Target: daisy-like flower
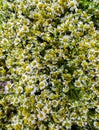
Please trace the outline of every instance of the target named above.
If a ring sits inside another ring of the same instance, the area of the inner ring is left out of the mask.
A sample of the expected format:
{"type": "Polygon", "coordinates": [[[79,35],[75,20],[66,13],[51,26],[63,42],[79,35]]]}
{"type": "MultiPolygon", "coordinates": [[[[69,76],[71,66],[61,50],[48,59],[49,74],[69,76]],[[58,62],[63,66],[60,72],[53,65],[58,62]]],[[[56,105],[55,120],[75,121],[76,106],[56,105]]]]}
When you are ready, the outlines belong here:
{"type": "Polygon", "coordinates": [[[41,124],[39,128],[39,130],[46,130],[48,128],[43,124],[41,124]]]}
{"type": "Polygon", "coordinates": [[[78,105],[79,105],[77,101],[76,100],[73,104],[72,102],[71,108],[74,107],[78,107],[78,105]]]}
{"type": "Polygon", "coordinates": [[[81,127],[84,126],[83,120],[79,118],[78,117],[77,125],[81,127]]]}
{"type": "Polygon", "coordinates": [[[47,99],[47,95],[48,96],[50,92],[46,89],[44,89],[41,93],[41,97],[45,99],[46,97],[47,99]]]}
{"type": "Polygon", "coordinates": [[[78,117],[78,116],[75,111],[71,113],[70,118],[70,119],[75,121],[78,117]]]}
{"type": "Polygon", "coordinates": [[[23,128],[22,124],[18,123],[19,124],[15,124],[14,127],[15,129],[19,130],[23,129],[23,128]]]}
{"type": "Polygon", "coordinates": [[[70,39],[70,36],[68,35],[64,35],[60,40],[65,43],[70,39]]]}
{"type": "Polygon", "coordinates": [[[71,121],[67,119],[64,121],[63,120],[62,126],[63,126],[67,129],[71,129],[71,121]]]}
{"type": "Polygon", "coordinates": [[[82,84],[80,80],[76,80],[74,84],[76,88],[77,86],[78,88],[83,86],[82,85],[82,84]]]}
{"type": "Polygon", "coordinates": [[[87,68],[88,64],[86,60],[83,60],[81,64],[83,66],[81,67],[87,68]]]}
{"type": "Polygon", "coordinates": [[[24,19],[23,22],[24,25],[29,25],[30,23],[29,19],[24,19]]]}
{"type": "Polygon", "coordinates": [[[57,100],[53,100],[52,102],[52,106],[55,107],[57,107],[59,102],[57,100]]]}
{"type": "Polygon", "coordinates": [[[43,105],[42,101],[38,101],[40,102],[37,102],[36,106],[38,110],[39,111],[42,107],[43,109],[44,103],[43,105]]]}
{"type": "Polygon", "coordinates": [[[67,86],[63,88],[63,92],[66,93],[69,91],[69,86],[67,86]]]}
{"type": "Polygon", "coordinates": [[[46,118],[46,114],[45,113],[41,111],[42,112],[38,112],[37,116],[40,121],[44,120],[46,118]]]}
{"type": "Polygon", "coordinates": [[[99,121],[94,121],[94,124],[95,128],[99,129],[99,121]]]}
{"type": "Polygon", "coordinates": [[[78,68],[77,73],[79,76],[83,75],[83,70],[79,69],[78,68]]]}
{"type": "Polygon", "coordinates": [[[15,116],[12,117],[13,126],[14,125],[18,124],[18,121],[19,117],[15,115],[15,116]]]}
{"type": "Polygon", "coordinates": [[[19,94],[23,92],[23,87],[20,87],[20,85],[17,89],[16,93],[19,94]]]}
{"type": "Polygon", "coordinates": [[[26,74],[22,74],[22,78],[21,76],[22,81],[27,81],[28,77],[28,75],[26,74]]]}
{"type": "Polygon", "coordinates": [[[27,50],[30,50],[31,49],[33,45],[32,44],[28,44],[26,47],[27,50]]]}
{"type": "Polygon", "coordinates": [[[13,82],[12,84],[9,80],[6,84],[6,86],[9,90],[13,85],[13,82]]]}
{"type": "Polygon", "coordinates": [[[29,30],[28,26],[24,25],[22,27],[22,31],[25,32],[29,32],[29,30]]]}
{"type": "Polygon", "coordinates": [[[80,21],[78,24],[78,28],[81,29],[83,28],[83,22],[80,21]]]}
{"type": "Polygon", "coordinates": [[[46,114],[48,114],[50,111],[50,109],[47,105],[43,107],[42,111],[46,114]]]}
{"type": "Polygon", "coordinates": [[[49,122],[48,127],[50,128],[48,129],[55,130],[56,130],[56,127],[54,123],[49,122]]]}
{"type": "Polygon", "coordinates": [[[25,68],[26,73],[30,74],[31,72],[32,74],[32,69],[31,65],[26,66],[26,70],[25,68]]]}
{"type": "Polygon", "coordinates": [[[94,55],[96,51],[94,49],[90,49],[88,53],[90,55],[94,55]]]}
{"type": "Polygon", "coordinates": [[[4,45],[8,44],[8,39],[4,38],[1,42],[1,44],[5,44],[4,45]]]}
{"type": "Polygon", "coordinates": [[[90,61],[94,61],[95,59],[95,55],[91,54],[90,55],[89,53],[88,58],[90,61]]]}
{"type": "Polygon", "coordinates": [[[47,79],[44,80],[39,83],[39,87],[41,90],[45,88],[45,86],[46,88],[48,84],[46,80],[47,79]]]}
{"type": "Polygon", "coordinates": [[[29,122],[31,122],[31,124],[35,124],[36,122],[36,115],[35,114],[31,114],[29,118],[28,119],[29,122]]]}
{"type": "Polygon", "coordinates": [[[85,85],[88,80],[88,76],[83,76],[82,78],[81,76],[81,80],[85,85]]]}
{"type": "Polygon", "coordinates": [[[17,45],[19,44],[21,40],[19,39],[21,38],[16,37],[18,38],[15,38],[14,44],[17,45]]]}
{"type": "Polygon", "coordinates": [[[31,96],[32,95],[34,95],[37,90],[37,87],[36,86],[32,86],[31,96]]]}
{"type": "Polygon", "coordinates": [[[69,0],[68,3],[68,7],[70,8],[71,12],[72,10],[76,10],[77,12],[77,7],[78,5],[77,0],[69,0]]]}
{"type": "Polygon", "coordinates": [[[17,35],[17,36],[21,38],[22,37],[24,36],[24,33],[22,29],[20,30],[18,30],[17,35]]]}
{"type": "Polygon", "coordinates": [[[29,92],[30,94],[33,88],[32,86],[27,86],[25,87],[25,91],[28,95],[29,92]]]}
{"type": "Polygon", "coordinates": [[[32,68],[34,68],[38,67],[39,64],[38,63],[36,60],[33,60],[31,63],[32,68]]]}
{"type": "Polygon", "coordinates": [[[30,79],[27,84],[30,86],[31,86],[35,85],[33,84],[34,82],[30,79]]]}

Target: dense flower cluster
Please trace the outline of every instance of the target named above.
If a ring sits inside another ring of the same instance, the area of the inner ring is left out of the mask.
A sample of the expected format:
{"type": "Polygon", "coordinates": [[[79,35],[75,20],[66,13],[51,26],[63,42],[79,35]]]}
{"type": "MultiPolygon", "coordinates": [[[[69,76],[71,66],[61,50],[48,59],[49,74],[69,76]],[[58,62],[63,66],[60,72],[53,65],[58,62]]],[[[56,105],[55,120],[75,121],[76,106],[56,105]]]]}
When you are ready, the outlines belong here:
{"type": "MultiPolygon", "coordinates": [[[[82,0],[1,0],[0,3],[0,81],[4,82],[7,81],[6,86],[1,88],[2,92],[2,95],[0,95],[0,128],[7,130],[51,130],[70,130],[76,127],[80,130],[81,129],[89,129],[91,128],[97,130],[99,129],[99,31],[92,20],[91,14],[80,8],[80,5],[83,3],[82,0]]],[[[91,1],[94,6],[99,4],[98,0],[91,1]]],[[[99,10],[97,10],[97,11],[99,15],[99,10]]]]}

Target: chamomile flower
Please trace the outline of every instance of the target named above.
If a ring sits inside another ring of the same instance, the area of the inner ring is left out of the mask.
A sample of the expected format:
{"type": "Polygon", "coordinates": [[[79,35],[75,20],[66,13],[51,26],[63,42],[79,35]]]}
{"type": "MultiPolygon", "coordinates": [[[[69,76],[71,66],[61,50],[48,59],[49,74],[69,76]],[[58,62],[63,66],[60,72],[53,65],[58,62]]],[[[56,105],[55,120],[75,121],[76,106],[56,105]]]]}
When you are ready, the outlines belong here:
{"type": "Polygon", "coordinates": [[[63,121],[62,125],[67,129],[71,129],[71,121],[67,119],[64,121],[63,121]]]}
{"type": "Polygon", "coordinates": [[[17,32],[17,36],[19,37],[23,37],[24,36],[24,32],[21,30],[17,32]]]}
{"type": "Polygon", "coordinates": [[[18,118],[20,117],[16,116],[14,116],[12,117],[13,125],[14,125],[18,123],[18,118]]]}
{"type": "Polygon", "coordinates": [[[33,88],[32,86],[28,86],[28,84],[25,88],[25,92],[28,94],[29,92],[30,94],[33,88]]]}
{"type": "Polygon", "coordinates": [[[80,80],[76,80],[74,84],[76,88],[77,86],[78,88],[83,86],[80,80]]]}
{"type": "Polygon", "coordinates": [[[73,120],[76,120],[78,117],[75,111],[73,112],[72,112],[70,117],[72,121],[73,120]]]}
{"type": "Polygon", "coordinates": [[[56,130],[56,128],[55,124],[54,124],[50,122],[48,125],[49,129],[54,130],[56,130]]]}
{"type": "Polygon", "coordinates": [[[39,83],[39,87],[41,90],[45,88],[45,86],[46,88],[48,84],[46,80],[47,79],[44,80],[39,83]]]}
{"type": "Polygon", "coordinates": [[[28,44],[26,47],[27,50],[31,50],[32,46],[32,44],[28,44]]]}
{"type": "Polygon", "coordinates": [[[50,113],[50,109],[47,105],[43,107],[42,111],[46,114],[50,113]]]}
{"type": "Polygon", "coordinates": [[[61,38],[62,42],[67,42],[70,38],[70,36],[68,35],[64,35],[62,39],[61,38]]]}
{"type": "Polygon", "coordinates": [[[31,63],[31,67],[34,68],[38,67],[39,64],[38,63],[36,60],[33,60],[31,63]]]}
{"type": "Polygon", "coordinates": [[[41,124],[39,128],[41,130],[46,130],[48,128],[43,124],[41,124]]]}
{"type": "Polygon", "coordinates": [[[26,69],[25,69],[27,73],[32,73],[32,67],[30,65],[26,66],[26,69]]]}
{"type": "Polygon", "coordinates": [[[94,121],[94,124],[95,128],[99,128],[99,122],[98,121],[94,121]]]}
{"type": "Polygon", "coordinates": [[[22,78],[21,76],[22,81],[27,81],[28,77],[28,75],[24,74],[22,74],[22,78]]]}
{"type": "Polygon", "coordinates": [[[69,86],[67,86],[63,88],[63,92],[66,93],[69,91],[69,86]]]}
{"type": "Polygon", "coordinates": [[[5,45],[8,44],[8,39],[4,38],[1,42],[1,44],[5,45]]]}
{"type": "Polygon", "coordinates": [[[31,95],[34,95],[37,90],[37,87],[35,86],[32,87],[31,95]]]}
{"type": "Polygon", "coordinates": [[[46,114],[45,113],[41,111],[42,112],[40,112],[37,114],[38,120],[42,121],[43,120],[46,118],[46,114]]]}
{"type": "Polygon", "coordinates": [[[59,106],[58,105],[58,101],[57,100],[53,100],[52,102],[52,106],[55,107],[59,106]]]}
{"type": "Polygon", "coordinates": [[[77,73],[80,77],[80,75],[83,75],[83,70],[79,69],[78,71],[77,69],[77,73]]]}
{"type": "Polygon", "coordinates": [[[6,84],[6,88],[7,86],[9,89],[14,86],[13,85],[11,82],[7,82],[6,84]]]}
{"type": "Polygon", "coordinates": [[[80,21],[78,24],[78,28],[81,29],[83,28],[83,22],[80,21]]]}
{"type": "Polygon", "coordinates": [[[31,124],[35,124],[36,122],[36,115],[35,114],[31,114],[29,118],[28,119],[29,122],[31,122],[31,124]]]}
{"type": "Polygon", "coordinates": [[[87,68],[88,64],[86,60],[83,60],[81,64],[83,66],[81,67],[87,68]]]}
{"type": "Polygon", "coordinates": [[[39,111],[42,107],[43,109],[44,103],[43,105],[42,101],[38,101],[40,102],[37,102],[36,106],[39,111]]]}
{"type": "Polygon", "coordinates": [[[89,54],[88,57],[88,58],[90,61],[94,61],[95,60],[95,56],[93,54],[89,54]]]}
{"type": "Polygon", "coordinates": [[[17,45],[19,44],[21,40],[19,39],[21,38],[16,37],[18,38],[15,38],[14,44],[17,45]]]}
{"type": "Polygon", "coordinates": [[[25,32],[29,32],[29,30],[28,26],[24,25],[22,27],[22,31],[25,32]]]}

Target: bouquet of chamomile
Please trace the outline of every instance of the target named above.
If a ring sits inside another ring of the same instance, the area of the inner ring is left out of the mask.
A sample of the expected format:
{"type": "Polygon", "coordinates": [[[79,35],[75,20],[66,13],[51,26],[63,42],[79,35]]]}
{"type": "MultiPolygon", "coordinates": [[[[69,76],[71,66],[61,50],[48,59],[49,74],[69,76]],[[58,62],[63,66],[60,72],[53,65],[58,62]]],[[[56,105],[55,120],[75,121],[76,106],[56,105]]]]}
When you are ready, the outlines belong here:
{"type": "Polygon", "coordinates": [[[99,130],[99,1],[97,0],[1,0],[0,3],[0,130],[99,130]]]}

